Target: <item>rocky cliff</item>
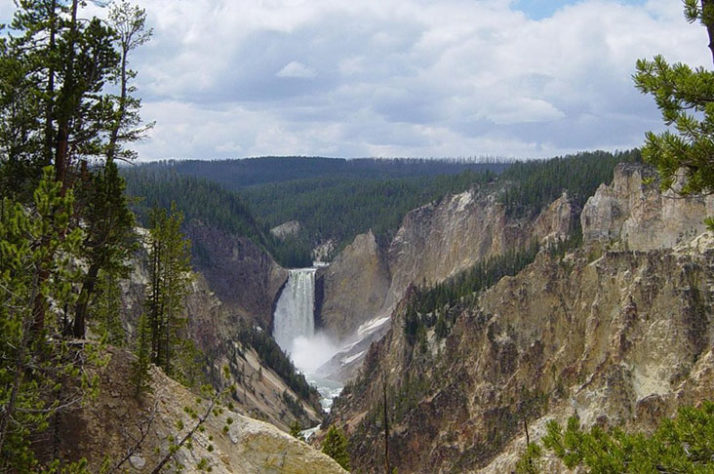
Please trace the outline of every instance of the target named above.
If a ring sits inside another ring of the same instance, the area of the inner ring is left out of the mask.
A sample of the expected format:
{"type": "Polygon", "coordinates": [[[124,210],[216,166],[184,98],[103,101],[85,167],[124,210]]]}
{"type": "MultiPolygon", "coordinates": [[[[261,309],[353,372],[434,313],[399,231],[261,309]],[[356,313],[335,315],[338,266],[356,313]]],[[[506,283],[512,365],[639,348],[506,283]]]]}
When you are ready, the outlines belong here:
{"type": "MultiPolygon", "coordinates": [[[[498,201],[496,193],[485,193],[472,190],[423,206],[408,213],[393,240],[385,251],[379,249],[372,233],[358,236],[353,243],[344,250],[327,269],[321,270],[319,279],[324,289],[324,298],[319,315],[327,332],[341,339],[364,338],[375,340],[384,334],[382,322],[388,323],[388,317],[409,286],[433,285],[459,273],[480,261],[527,245],[533,240],[559,240],[567,237],[578,224],[579,210],[565,194],[534,219],[508,217],[505,209],[498,201]],[[371,333],[367,321],[372,321],[376,331],[371,333]],[[354,331],[363,325],[356,337],[354,331]]],[[[353,351],[338,355],[339,360],[349,360],[352,367],[359,359],[353,359],[354,355],[363,351],[368,342],[353,346],[353,351]]],[[[330,369],[337,376],[346,380],[354,374],[354,370],[336,370],[338,362],[334,361],[330,369]]]]}
{"type": "Polygon", "coordinates": [[[267,329],[271,327],[273,308],[279,292],[288,277],[288,272],[277,264],[267,253],[248,238],[235,236],[194,220],[186,224],[185,233],[192,242],[192,263],[195,269],[204,275],[210,287],[230,311],[267,329]]]}
{"type": "MultiPolygon", "coordinates": [[[[126,351],[110,348],[108,354],[109,364],[96,374],[100,381],[98,395],[88,400],[82,407],[65,411],[53,428],[55,435],[43,441],[43,448],[51,458],[58,457],[64,461],[75,461],[82,457],[87,459],[89,472],[103,472],[102,466],[114,468],[119,472],[139,473],[152,471],[171,448],[171,443],[177,443],[197,424],[197,419],[191,416],[192,411],[200,418],[210,410],[211,403],[189,391],[154,367],[151,371],[151,391],[141,399],[134,398],[133,386],[129,380],[130,364],[133,357],[126,351]]],[[[271,425],[236,413],[223,403],[213,407],[202,426],[192,437],[192,441],[176,451],[162,472],[180,472],[249,473],[345,473],[336,462],[304,443],[290,436],[271,425]]]]}
{"type": "Polygon", "coordinates": [[[343,340],[354,334],[358,326],[378,313],[384,304],[390,281],[388,263],[373,234],[369,233],[356,236],[353,242],[340,252],[330,266],[319,269],[316,278],[316,287],[318,288],[319,316],[322,326],[329,335],[339,340],[343,340]]]}
{"type": "Polygon", "coordinates": [[[441,201],[424,206],[408,213],[389,248],[388,258],[392,279],[384,307],[389,312],[401,298],[410,285],[433,285],[471,267],[477,262],[527,245],[532,240],[560,238],[567,236],[576,224],[578,211],[565,194],[534,219],[508,217],[505,207],[497,201],[497,194],[482,194],[474,190],[448,197],[441,201]]]}
{"type": "MultiPolygon", "coordinates": [[[[397,306],[392,327],[385,338],[368,351],[360,376],[347,387],[332,409],[331,422],[345,427],[350,435],[354,465],[367,472],[382,472],[384,448],[383,397],[386,390],[390,429],[390,463],[402,472],[511,472],[525,445],[525,426],[529,427],[531,440],[541,437],[546,420],[577,414],[583,423],[651,428],[660,417],[671,415],[681,403],[694,403],[711,395],[714,384],[712,305],[714,301],[714,235],[706,233],[684,238],[698,231],[707,206],[701,207],[700,198],[678,201],[677,206],[699,206],[699,214],[677,219],[693,221],[695,230],[684,224],[659,225],[660,231],[677,234],[661,235],[627,222],[649,223],[655,229],[657,220],[641,216],[667,216],[656,204],[669,205],[655,188],[643,187],[642,177],[650,173],[641,167],[620,167],[612,187],[602,187],[583,211],[583,229],[589,244],[566,255],[543,251],[533,263],[515,277],[506,277],[490,288],[437,311],[449,324],[443,339],[431,327],[420,342],[410,342],[403,329],[409,295],[397,306]],[[610,239],[623,239],[630,248],[615,250],[610,239]],[[644,235],[652,235],[659,245],[645,244],[644,235]],[[631,250],[637,241],[648,250],[631,250]],[[640,197],[628,198],[630,192],[643,192],[640,197]]],[[[550,459],[549,472],[565,471],[562,465],[550,459]]]]}
{"type": "MultiPolygon", "coordinates": [[[[683,198],[671,190],[660,193],[656,173],[652,168],[636,164],[620,164],[615,168],[613,183],[609,185],[601,185],[593,197],[585,204],[581,218],[583,234],[585,242],[600,241],[622,249],[645,250],[661,248],[669,248],[680,242],[688,240],[706,229],[702,217],[714,214],[714,196],[694,196],[683,198]]],[[[681,185],[675,182],[675,187],[681,185]]]]}

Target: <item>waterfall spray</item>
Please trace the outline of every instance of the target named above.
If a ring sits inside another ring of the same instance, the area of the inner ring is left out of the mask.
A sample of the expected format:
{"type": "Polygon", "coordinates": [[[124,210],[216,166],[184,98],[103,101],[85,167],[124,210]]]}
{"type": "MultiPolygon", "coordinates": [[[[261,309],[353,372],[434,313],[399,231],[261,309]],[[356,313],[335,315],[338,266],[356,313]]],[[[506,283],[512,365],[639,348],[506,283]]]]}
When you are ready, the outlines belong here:
{"type": "Polygon", "coordinates": [[[289,277],[276,305],[273,321],[273,336],[277,343],[290,357],[297,368],[306,373],[312,373],[338,350],[325,335],[315,332],[314,315],[314,308],[315,268],[290,269],[289,277]]]}

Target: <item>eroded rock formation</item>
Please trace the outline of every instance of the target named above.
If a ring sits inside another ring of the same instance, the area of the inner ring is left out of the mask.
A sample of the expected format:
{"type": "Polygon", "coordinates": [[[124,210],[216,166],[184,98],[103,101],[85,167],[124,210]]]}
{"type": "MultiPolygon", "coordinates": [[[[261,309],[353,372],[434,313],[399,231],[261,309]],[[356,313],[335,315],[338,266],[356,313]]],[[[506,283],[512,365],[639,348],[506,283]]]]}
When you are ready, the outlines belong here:
{"type": "Polygon", "coordinates": [[[287,279],[288,272],[277,264],[267,253],[248,238],[234,236],[196,221],[187,223],[185,231],[187,236],[192,242],[192,262],[196,270],[204,275],[210,287],[224,304],[233,312],[244,318],[255,322],[265,329],[270,327],[272,319],[273,305],[282,286],[287,279]]]}
{"type": "Polygon", "coordinates": [[[669,248],[680,242],[688,240],[705,230],[704,217],[714,214],[714,196],[694,196],[683,198],[671,190],[660,193],[656,173],[651,167],[633,163],[619,165],[615,168],[613,183],[609,186],[603,184],[585,205],[581,217],[584,242],[601,241],[624,249],[645,250],[661,248],[669,248]]]}
{"type": "Polygon", "coordinates": [[[347,352],[340,354],[330,365],[330,371],[341,379],[350,379],[360,359],[354,359],[355,355],[363,352],[370,341],[382,336],[384,332],[382,325],[375,333],[361,334],[355,335],[354,330],[371,320],[388,322],[388,317],[411,285],[433,285],[469,268],[479,261],[528,245],[533,239],[553,241],[565,239],[578,224],[579,210],[565,194],[534,219],[509,217],[495,194],[484,194],[477,191],[468,191],[418,208],[408,213],[388,249],[381,251],[371,233],[358,236],[320,276],[324,297],[319,315],[327,332],[341,339],[354,339],[367,338],[347,352]],[[349,360],[351,369],[343,370],[337,369],[344,360],[349,360]]]}
{"type": "Polygon", "coordinates": [[[320,313],[321,323],[329,335],[341,340],[351,336],[361,323],[374,316],[383,306],[389,285],[390,277],[387,262],[373,234],[369,232],[355,237],[354,241],[341,252],[329,266],[318,270],[317,285],[322,296],[320,313]]]}
{"type": "MultiPolygon", "coordinates": [[[[663,416],[672,415],[678,405],[695,403],[714,392],[714,367],[712,311],[714,302],[714,234],[700,232],[708,209],[705,198],[671,201],[641,181],[650,172],[641,166],[620,166],[612,187],[601,187],[583,210],[583,231],[588,244],[563,256],[542,252],[533,264],[514,277],[505,277],[492,288],[438,310],[450,323],[447,337],[441,339],[429,328],[422,342],[410,343],[403,330],[407,295],[394,311],[392,329],[367,352],[361,374],[335,402],[330,421],[346,428],[352,444],[353,465],[367,472],[382,472],[384,447],[382,396],[386,379],[390,433],[390,464],[405,472],[511,472],[525,445],[525,425],[529,426],[531,441],[543,435],[546,420],[578,415],[584,424],[650,428],[663,416]]],[[[564,467],[551,459],[548,472],[564,471],[564,467]]]]}

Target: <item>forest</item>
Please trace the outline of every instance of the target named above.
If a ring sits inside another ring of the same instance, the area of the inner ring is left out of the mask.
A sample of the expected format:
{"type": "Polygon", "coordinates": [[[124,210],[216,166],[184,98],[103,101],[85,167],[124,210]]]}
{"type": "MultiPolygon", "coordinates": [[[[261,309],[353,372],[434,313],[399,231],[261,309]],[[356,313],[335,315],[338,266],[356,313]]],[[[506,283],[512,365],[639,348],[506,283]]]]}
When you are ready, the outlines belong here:
{"type": "Polygon", "coordinates": [[[334,242],[332,257],[357,235],[371,230],[382,246],[387,246],[408,210],[472,188],[489,192],[498,191],[508,214],[517,217],[531,217],[566,191],[577,204],[582,205],[601,183],[610,183],[615,164],[622,161],[641,161],[640,153],[637,149],[621,152],[594,151],[544,160],[473,163],[450,160],[366,160],[352,160],[294,157],[217,161],[163,162],[136,166],[122,170],[130,195],[137,197],[134,208],[141,221],[152,204],[167,206],[172,200],[188,219],[197,219],[226,231],[248,237],[271,254],[284,267],[304,267],[312,264],[312,248],[328,241],[334,242]],[[300,229],[296,234],[278,238],[270,234],[270,229],[287,221],[299,221],[300,229]]]}

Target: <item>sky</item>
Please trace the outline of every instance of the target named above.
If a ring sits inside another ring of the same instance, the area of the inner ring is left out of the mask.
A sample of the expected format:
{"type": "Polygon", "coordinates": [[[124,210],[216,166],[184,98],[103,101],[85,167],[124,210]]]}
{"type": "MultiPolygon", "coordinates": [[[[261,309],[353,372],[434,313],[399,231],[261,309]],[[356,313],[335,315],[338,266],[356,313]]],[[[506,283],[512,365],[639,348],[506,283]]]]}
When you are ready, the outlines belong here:
{"type": "MultiPolygon", "coordinates": [[[[523,159],[554,156],[585,150],[623,150],[642,145],[645,131],[664,129],[653,99],[640,93],[632,83],[636,60],[662,54],[669,60],[712,68],[705,28],[685,22],[680,0],[577,0],[561,2],[538,0],[145,0],[136,2],[146,10],[154,38],[130,59],[132,68],[138,71],[135,86],[143,102],[142,117],[157,124],[143,142],[133,145],[142,160],[174,158],[215,159],[270,155],[357,157],[502,157],[523,159]]],[[[9,17],[13,9],[10,0],[0,0],[0,19],[9,17]]]]}

